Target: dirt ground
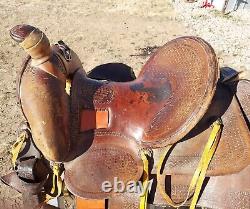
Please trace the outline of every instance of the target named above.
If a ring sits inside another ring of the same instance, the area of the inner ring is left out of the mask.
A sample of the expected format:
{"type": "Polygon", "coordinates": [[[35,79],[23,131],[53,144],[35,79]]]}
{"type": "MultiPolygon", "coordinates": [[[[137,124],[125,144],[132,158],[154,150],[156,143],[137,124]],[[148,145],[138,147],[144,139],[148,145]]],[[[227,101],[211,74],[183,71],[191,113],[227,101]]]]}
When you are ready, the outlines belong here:
{"type": "MultiPolygon", "coordinates": [[[[85,0],[76,0],[72,1],[62,0],[49,1],[27,0],[0,0],[0,99],[0,175],[5,174],[11,170],[10,152],[11,146],[16,138],[16,128],[23,118],[16,102],[16,77],[25,54],[9,37],[9,31],[14,25],[24,23],[34,25],[45,31],[51,42],[62,40],[75,50],[81,59],[85,70],[88,71],[98,65],[110,62],[122,62],[132,67],[137,74],[146,60],[148,56],[141,55],[144,51],[143,49],[162,45],[173,38],[185,35],[192,35],[194,34],[191,28],[184,24],[183,19],[178,19],[178,15],[174,9],[170,0],[156,0],[152,1],[138,0],[93,0],[89,1],[85,0]]],[[[5,209],[4,202],[19,208],[21,195],[0,183],[0,209],[5,209]]]]}

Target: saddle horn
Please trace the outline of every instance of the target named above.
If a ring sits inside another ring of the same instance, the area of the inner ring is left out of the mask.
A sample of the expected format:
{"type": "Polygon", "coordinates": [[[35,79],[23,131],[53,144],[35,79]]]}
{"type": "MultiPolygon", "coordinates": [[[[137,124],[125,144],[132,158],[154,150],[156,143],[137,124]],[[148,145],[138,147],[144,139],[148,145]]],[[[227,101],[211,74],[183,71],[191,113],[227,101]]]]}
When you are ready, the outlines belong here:
{"type": "Polygon", "coordinates": [[[50,43],[46,35],[41,31],[39,29],[29,25],[23,24],[22,25],[18,25],[14,27],[10,30],[10,35],[12,39],[19,43],[19,44],[31,57],[34,64],[35,61],[35,65],[40,64],[48,60],[51,55],[52,51],[51,48],[50,43]]]}
{"type": "Polygon", "coordinates": [[[61,69],[67,78],[71,75],[78,69],[82,68],[82,64],[79,58],[75,52],[71,49],[62,41],[58,41],[58,43],[50,45],[50,43],[46,35],[42,31],[35,27],[25,24],[17,25],[13,27],[10,31],[10,35],[12,39],[18,43],[27,53],[27,54],[31,56],[32,60],[31,66],[37,66],[49,60],[52,56],[56,54],[57,58],[63,63],[63,69],[61,69]]]}

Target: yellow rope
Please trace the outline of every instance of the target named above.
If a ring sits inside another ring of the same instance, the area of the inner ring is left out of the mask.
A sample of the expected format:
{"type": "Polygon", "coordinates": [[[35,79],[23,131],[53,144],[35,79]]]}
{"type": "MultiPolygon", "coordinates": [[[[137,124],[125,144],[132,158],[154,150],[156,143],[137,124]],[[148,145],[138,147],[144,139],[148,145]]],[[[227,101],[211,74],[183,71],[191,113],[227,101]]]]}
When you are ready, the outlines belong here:
{"type": "Polygon", "coordinates": [[[149,165],[148,160],[146,155],[142,150],[141,154],[141,158],[143,162],[144,169],[143,174],[143,185],[144,191],[145,193],[140,196],[140,209],[146,209],[147,207],[148,190],[149,188],[148,189],[149,179],[149,165]]]}
{"type": "Polygon", "coordinates": [[[63,182],[61,178],[60,169],[60,168],[59,164],[55,163],[53,167],[53,173],[52,188],[50,194],[48,194],[47,193],[45,202],[47,202],[52,199],[55,198],[59,197],[61,195],[63,187],[63,182]]]}
{"type": "Polygon", "coordinates": [[[205,146],[204,150],[197,168],[192,178],[188,191],[188,193],[185,200],[181,203],[175,203],[165,192],[165,188],[162,188],[161,184],[160,183],[161,170],[163,162],[170,149],[172,145],[169,145],[164,152],[157,165],[157,180],[160,192],[162,196],[170,206],[177,208],[183,206],[187,201],[192,194],[193,192],[193,198],[190,207],[190,209],[195,209],[199,196],[208,166],[218,145],[221,132],[222,128],[222,123],[221,119],[218,119],[218,120],[214,122],[212,126],[213,128],[207,143],[205,146]]]}
{"type": "Polygon", "coordinates": [[[22,132],[18,137],[15,143],[13,144],[11,152],[12,154],[12,163],[14,167],[16,166],[16,162],[19,154],[26,139],[27,139],[27,135],[26,132],[22,132]]]}

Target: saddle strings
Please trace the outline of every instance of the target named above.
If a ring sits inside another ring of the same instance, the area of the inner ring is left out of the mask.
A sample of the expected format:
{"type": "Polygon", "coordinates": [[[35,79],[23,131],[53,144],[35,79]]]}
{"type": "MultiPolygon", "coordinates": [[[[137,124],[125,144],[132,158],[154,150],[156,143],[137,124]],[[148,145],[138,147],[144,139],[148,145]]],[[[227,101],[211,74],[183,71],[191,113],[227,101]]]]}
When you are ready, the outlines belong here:
{"type": "Polygon", "coordinates": [[[159,182],[160,182],[161,173],[161,169],[163,165],[163,163],[172,145],[169,145],[166,149],[158,162],[157,167],[157,180],[160,192],[160,193],[167,203],[171,206],[177,208],[183,206],[189,199],[191,193],[191,197],[193,194],[193,197],[190,205],[190,209],[195,209],[196,204],[197,204],[201,189],[202,189],[203,182],[205,178],[206,172],[214,154],[218,145],[223,125],[221,119],[216,120],[212,125],[212,130],[209,137],[207,144],[206,144],[200,160],[198,165],[192,178],[188,191],[186,198],[182,203],[175,203],[168,194],[166,194],[165,190],[159,182]]]}

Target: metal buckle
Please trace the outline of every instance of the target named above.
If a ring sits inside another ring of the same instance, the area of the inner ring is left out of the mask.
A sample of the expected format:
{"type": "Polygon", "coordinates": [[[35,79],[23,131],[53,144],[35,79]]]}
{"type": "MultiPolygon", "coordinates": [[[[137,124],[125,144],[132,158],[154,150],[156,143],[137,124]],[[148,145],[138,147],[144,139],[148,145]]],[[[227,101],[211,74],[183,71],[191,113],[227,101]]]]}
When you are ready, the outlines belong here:
{"type": "Polygon", "coordinates": [[[57,42],[59,43],[54,44],[59,48],[62,55],[63,55],[67,62],[68,62],[72,59],[71,52],[70,48],[61,40],[59,41],[57,42]]]}

